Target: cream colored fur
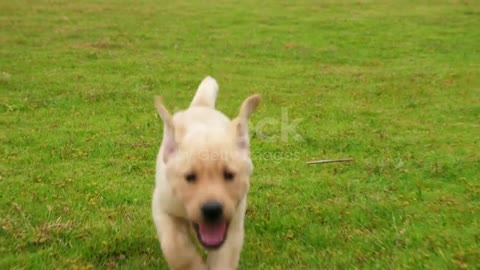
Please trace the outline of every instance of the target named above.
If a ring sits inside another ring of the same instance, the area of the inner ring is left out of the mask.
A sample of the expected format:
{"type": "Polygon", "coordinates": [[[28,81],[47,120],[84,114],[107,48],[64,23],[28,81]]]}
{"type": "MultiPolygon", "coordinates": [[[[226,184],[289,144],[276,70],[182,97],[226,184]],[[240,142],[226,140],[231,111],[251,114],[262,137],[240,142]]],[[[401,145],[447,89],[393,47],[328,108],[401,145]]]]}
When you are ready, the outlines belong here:
{"type": "Polygon", "coordinates": [[[161,146],[157,157],[155,190],[153,194],[152,209],[153,218],[164,256],[171,269],[212,270],[220,270],[237,269],[244,238],[244,218],[251,171],[253,167],[250,157],[248,130],[248,119],[259,103],[260,99],[257,95],[251,96],[243,102],[238,116],[233,121],[215,109],[215,103],[218,92],[218,86],[214,78],[206,77],[201,83],[188,109],[177,113],[172,117],[162,103],[161,99],[157,97],[156,106],[157,110],[164,123],[164,132],[161,146]],[[209,251],[206,263],[197,252],[189,233],[192,223],[203,222],[199,208],[205,200],[215,199],[223,204],[225,219],[229,225],[224,243],[217,249],[209,251]],[[198,176],[194,183],[186,182],[185,175],[193,171],[198,176]],[[234,173],[234,180],[225,182],[224,175],[226,168],[234,173]]]}

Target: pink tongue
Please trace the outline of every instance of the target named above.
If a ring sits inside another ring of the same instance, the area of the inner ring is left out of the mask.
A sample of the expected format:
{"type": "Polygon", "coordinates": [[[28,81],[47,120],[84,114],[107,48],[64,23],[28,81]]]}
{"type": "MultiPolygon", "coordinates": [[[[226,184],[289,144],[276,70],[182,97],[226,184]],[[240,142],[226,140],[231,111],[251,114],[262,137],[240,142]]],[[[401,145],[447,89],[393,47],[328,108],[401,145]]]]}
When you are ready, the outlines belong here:
{"type": "Polygon", "coordinates": [[[215,224],[200,224],[199,227],[199,231],[201,238],[201,239],[204,243],[204,244],[213,246],[222,243],[224,239],[226,227],[226,223],[224,221],[223,223],[215,224]]]}

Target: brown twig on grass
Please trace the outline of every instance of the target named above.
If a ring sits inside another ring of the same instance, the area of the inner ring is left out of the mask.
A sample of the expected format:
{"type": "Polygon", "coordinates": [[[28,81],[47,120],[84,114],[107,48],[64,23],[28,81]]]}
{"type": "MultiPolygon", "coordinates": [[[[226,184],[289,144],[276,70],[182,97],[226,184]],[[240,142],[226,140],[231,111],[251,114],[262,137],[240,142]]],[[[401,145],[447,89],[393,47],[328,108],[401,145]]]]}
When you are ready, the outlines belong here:
{"type": "Polygon", "coordinates": [[[353,161],[353,159],[351,158],[345,158],[341,159],[333,159],[319,160],[309,161],[305,163],[310,165],[314,164],[321,164],[332,163],[349,162],[353,161]]]}

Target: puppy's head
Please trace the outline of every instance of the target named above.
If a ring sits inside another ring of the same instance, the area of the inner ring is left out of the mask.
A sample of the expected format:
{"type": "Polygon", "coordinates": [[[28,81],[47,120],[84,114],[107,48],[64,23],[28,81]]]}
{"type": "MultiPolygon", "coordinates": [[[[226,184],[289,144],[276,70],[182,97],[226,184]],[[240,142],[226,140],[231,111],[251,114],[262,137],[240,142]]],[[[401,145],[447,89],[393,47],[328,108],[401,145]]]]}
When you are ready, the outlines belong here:
{"type": "MultiPolygon", "coordinates": [[[[228,227],[234,216],[240,204],[245,197],[249,188],[249,178],[252,171],[252,164],[249,152],[248,119],[250,115],[256,108],[260,100],[259,96],[255,95],[248,98],[243,102],[238,117],[215,127],[191,130],[189,126],[181,121],[173,121],[170,115],[160,102],[157,102],[157,109],[164,122],[163,155],[162,157],[166,165],[166,173],[174,194],[183,205],[187,213],[188,218],[197,232],[197,236],[201,244],[206,248],[213,249],[220,247],[224,242],[227,236],[228,227]]],[[[215,111],[212,116],[220,113],[215,111]]],[[[207,117],[211,113],[204,113],[207,117]]]]}

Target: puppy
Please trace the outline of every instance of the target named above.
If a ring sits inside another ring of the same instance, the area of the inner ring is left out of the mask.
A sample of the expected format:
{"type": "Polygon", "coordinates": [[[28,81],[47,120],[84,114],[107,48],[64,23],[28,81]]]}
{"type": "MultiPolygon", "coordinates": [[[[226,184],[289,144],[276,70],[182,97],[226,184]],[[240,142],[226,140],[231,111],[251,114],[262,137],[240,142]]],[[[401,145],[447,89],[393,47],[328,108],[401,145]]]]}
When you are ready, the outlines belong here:
{"type": "Polygon", "coordinates": [[[152,205],[153,218],[164,256],[171,269],[214,270],[225,270],[237,268],[243,243],[244,233],[244,220],[249,180],[253,168],[249,148],[248,123],[249,116],[254,112],[260,101],[260,97],[256,95],[251,96],[244,101],[237,117],[231,120],[215,109],[215,103],[218,92],[217,82],[211,77],[206,77],[201,83],[188,109],[175,113],[172,118],[159,97],[156,101],[156,109],[164,124],[163,137],[156,163],[156,180],[152,205]],[[209,252],[205,263],[197,252],[193,237],[209,252]]]}

